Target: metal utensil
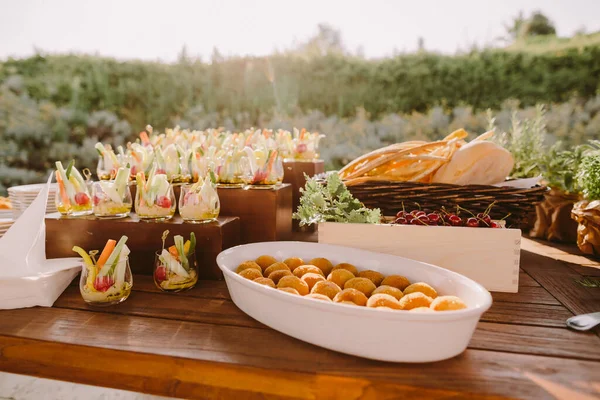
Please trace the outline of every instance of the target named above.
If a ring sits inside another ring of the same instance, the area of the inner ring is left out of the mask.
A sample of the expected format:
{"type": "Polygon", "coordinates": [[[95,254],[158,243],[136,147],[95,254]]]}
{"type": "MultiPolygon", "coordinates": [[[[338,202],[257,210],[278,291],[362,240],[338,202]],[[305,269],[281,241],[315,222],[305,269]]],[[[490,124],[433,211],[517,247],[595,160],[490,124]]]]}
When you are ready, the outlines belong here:
{"type": "Polygon", "coordinates": [[[600,324],[600,312],[596,312],[594,313],[584,314],[572,317],[566,320],[566,325],[571,328],[577,330],[584,331],[589,330],[600,324]]]}

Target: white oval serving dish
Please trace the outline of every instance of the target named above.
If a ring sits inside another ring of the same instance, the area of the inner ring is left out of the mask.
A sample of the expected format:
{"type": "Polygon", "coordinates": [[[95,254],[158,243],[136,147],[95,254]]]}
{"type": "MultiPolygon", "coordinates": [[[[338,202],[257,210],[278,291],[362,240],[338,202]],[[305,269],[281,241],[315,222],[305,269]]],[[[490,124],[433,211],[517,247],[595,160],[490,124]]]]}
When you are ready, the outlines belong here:
{"type": "Polygon", "coordinates": [[[303,341],[332,350],[371,359],[396,362],[433,362],[454,357],[465,350],[481,316],[491,306],[492,300],[490,293],[476,282],[459,274],[428,264],[396,256],[341,246],[301,242],[265,242],[237,246],[221,252],[217,258],[217,263],[223,272],[230,295],[237,307],[256,320],[278,331],[303,341]],[[281,261],[289,257],[300,257],[306,261],[316,257],[326,257],[334,264],[346,262],[356,265],[359,270],[372,269],[386,275],[396,274],[405,276],[412,282],[422,281],[430,284],[442,295],[456,295],[466,302],[468,309],[431,313],[413,313],[406,311],[384,310],[320,301],[291,294],[255,283],[238,275],[235,271],[238,265],[244,261],[256,259],[259,255],[270,255],[281,261]]]}

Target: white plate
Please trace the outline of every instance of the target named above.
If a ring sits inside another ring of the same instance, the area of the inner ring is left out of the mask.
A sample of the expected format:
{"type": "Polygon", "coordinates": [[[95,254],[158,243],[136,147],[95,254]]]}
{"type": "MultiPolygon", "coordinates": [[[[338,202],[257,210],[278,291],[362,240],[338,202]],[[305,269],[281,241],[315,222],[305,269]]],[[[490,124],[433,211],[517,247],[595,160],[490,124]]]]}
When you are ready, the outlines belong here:
{"type": "Polygon", "coordinates": [[[492,304],[491,294],[479,284],[459,274],[428,264],[395,256],[340,246],[300,242],[265,242],[238,246],[221,252],[217,258],[217,263],[223,272],[229,292],[234,303],[249,316],[276,330],[309,343],[340,352],[377,360],[399,362],[432,362],[454,357],[465,350],[481,316],[492,304]],[[255,259],[264,254],[271,255],[280,260],[290,257],[300,257],[307,260],[317,257],[325,257],[334,263],[347,262],[354,264],[361,270],[370,269],[378,271],[386,275],[397,274],[405,276],[412,282],[424,281],[432,285],[442,295],[457,295],[469,306],[464,310],[430,313],[416,313],[375,309],[327,302],[305,298],[280,291],[250,281],[236,274],[235,270],[242,261],[255,259]]]}

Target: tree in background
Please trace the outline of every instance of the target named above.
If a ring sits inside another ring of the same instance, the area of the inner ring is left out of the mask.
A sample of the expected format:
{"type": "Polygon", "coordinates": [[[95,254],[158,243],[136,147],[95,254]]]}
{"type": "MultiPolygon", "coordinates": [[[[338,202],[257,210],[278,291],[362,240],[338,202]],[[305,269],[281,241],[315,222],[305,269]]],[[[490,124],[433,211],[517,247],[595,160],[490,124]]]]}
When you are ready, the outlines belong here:
{"type": "Polygon", "coordinates": [[[513,18],[510,24],[505,24],[506,34],[502,39],[506,42],[511,43],[530,37],[552,35],[556,35],[556,30],[553,22],[548,19],[541,11],[535,11],[529,18],[525,18],[523,13],[521,10],[518,15],[513,18]]]}

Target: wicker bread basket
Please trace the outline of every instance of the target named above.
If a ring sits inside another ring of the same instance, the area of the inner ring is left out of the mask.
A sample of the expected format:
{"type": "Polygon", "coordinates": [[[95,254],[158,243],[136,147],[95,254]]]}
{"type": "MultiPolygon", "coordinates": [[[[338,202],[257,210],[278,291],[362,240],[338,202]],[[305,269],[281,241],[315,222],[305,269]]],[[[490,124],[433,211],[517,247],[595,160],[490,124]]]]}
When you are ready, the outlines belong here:
{"type": "Polygon", "coordinates": [[[527,224],[528,220],[534,213],[536,204],[543,201],[547,189],[544,185],[526,189],[480,185],[459,185],[435,183],[395,182],[391,181],[377,181],[357,184],[348,187],[349,191],[369,208],[380,208],[384,216],[393,216],[404,207],[408,210],[419,208],[425,211],[439,211],[443,208],[449,211],[455,211],[458,206],[466,209],[473,213],[485,212],[492,203],[494,204],[490,212],[491,219],[501,219],[505,218],[507,227],[518,228],[527,224]]]}

